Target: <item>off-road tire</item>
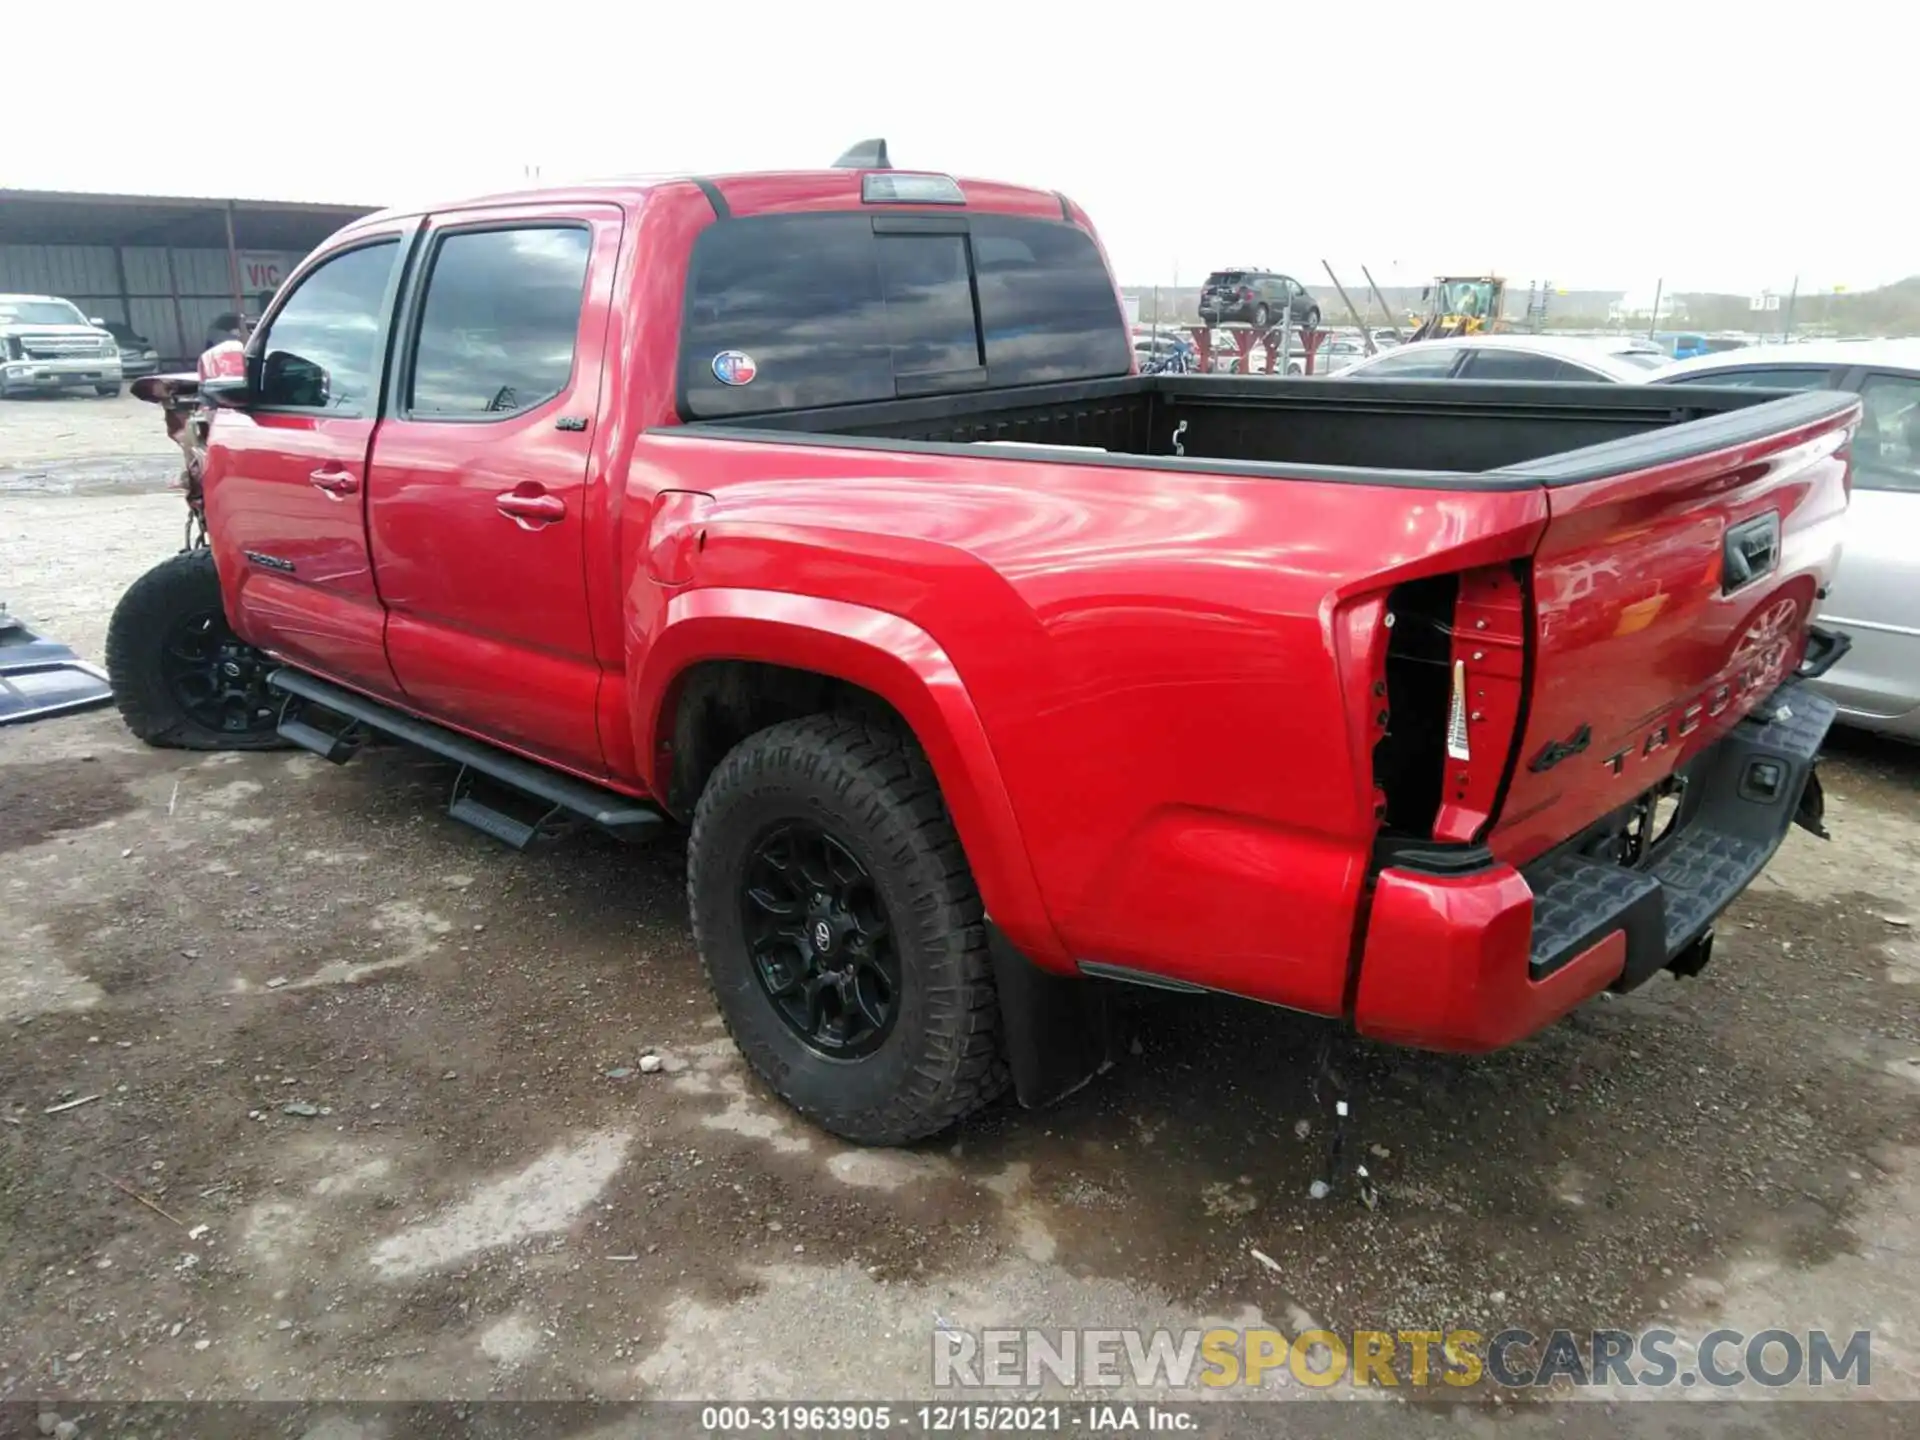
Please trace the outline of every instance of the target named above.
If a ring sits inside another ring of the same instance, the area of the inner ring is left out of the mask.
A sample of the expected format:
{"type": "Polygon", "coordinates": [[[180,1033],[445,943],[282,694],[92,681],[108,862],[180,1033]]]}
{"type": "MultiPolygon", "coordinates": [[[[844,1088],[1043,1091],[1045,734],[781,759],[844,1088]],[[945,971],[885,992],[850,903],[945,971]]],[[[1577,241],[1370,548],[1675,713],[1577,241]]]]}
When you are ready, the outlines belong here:
{"type": "Polygon", "coordinates": [[[689,846],[688,889],[695,938],[713,997],[736,1045],[759,1076],[794,1109],[836,1135],[865,1146],[902,1144],[939,1132],[997,1097],[1009,1083],[999,1035],[1000,1018],[977,888],[926,756],[912,738],[882,723],[841,715],[820,715],[774,725],[743,740],[720,762],[697,803],[689,846]],[[747,944],[741,901],[743,873],[758,839],[785,820],[818,825],[851,851],[868,870],[893,928],[903,978],[896,1019],[879,1048],[861,1060],[831,1060],[807,1044],[780,1016],[762,983],[747,944]]]}
{"type": "Polygon", "coordinates": [[[106,666],[117,708],[132,734],[151,746],[200,751],[257,751],[289,748],[274,730],[235,733],[214,728],[190,716],[162,680],[160,653],[171,628],[183,615],[210,611],[223,615],[218,579],[210,550],[198,549],[182,552],[150,569],[130,586],[113,613],[107,636],[106,666]]]}

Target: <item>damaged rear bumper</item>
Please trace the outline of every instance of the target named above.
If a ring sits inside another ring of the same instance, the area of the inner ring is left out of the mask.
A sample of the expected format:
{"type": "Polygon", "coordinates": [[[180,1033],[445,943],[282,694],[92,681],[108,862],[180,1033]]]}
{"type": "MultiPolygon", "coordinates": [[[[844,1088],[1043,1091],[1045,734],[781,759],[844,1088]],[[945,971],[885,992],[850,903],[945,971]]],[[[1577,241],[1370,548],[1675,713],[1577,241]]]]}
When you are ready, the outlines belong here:
{"type": "Polygon", "coordinates": [[[1641,862],[1631,867],[1588,855],[1572,844],[1518,869],[1483,855],[1469,868],[1456,853],[1447,874],[1415,864],[1389,864],[1377,877],[1355,1002],[1354,1023],[1362,1033],[1398,1043],[1463,1052],[1495,1049],[1538,1030],[1604,989],[1630,990],[1664,968],[1694,974],[1708,958],[1712,923],[1761,871],[1795,822],[1824,836],[1815,762],[1837,707],[1796,680],[1788,682],[1719,742],[1687,764],[1678,816],[1641,862]]]}

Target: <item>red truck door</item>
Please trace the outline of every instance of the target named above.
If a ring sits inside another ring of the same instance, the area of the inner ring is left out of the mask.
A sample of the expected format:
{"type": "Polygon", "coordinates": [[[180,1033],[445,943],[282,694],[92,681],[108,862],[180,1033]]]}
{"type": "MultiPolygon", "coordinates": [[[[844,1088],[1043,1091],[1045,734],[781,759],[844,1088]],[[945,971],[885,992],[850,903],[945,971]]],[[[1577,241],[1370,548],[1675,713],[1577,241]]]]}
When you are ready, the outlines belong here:
{"type": "Polygon", "coordinates": [[[205,489],[211,533],[230,615],[241,635],[296,662],[363,688],[392,694],[395,686],[384,652],[384,614],[371,572],[363,508],[366,463],[377,414],[381,364],[411,225],[359,236],[300,277],[258,340],[260,392],[248,412],[221,411],[210,436],[205,489]]]}
{"type": "Polygon", "coordinates": [[[387,654],[407,698],[423,712],[452,717],[509,745],[588,774],[605,771],[595,718],[601,671],[593,651],[585,573],[586,496],[597,421],[609,300],[622,225],[618,207],[586,205],[563,209],[508,207],[458,212],[430,220],[402,308],[386,415],[374,443],[368,478],[370,542],[388,618],[387,654]]]}

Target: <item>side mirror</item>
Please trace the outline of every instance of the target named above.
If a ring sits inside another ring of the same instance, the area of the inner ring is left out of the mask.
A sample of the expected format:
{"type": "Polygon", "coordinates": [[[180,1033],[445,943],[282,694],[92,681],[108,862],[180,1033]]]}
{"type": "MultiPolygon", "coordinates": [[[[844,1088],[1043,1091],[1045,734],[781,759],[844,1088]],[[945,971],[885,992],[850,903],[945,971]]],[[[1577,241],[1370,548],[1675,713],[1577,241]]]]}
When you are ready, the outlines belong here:
{"type": "Polygon", "coordinates": [[[106,324],[103,318],[95,316],[88,318],[88,324],[94,327],[104,329],[106,324]]]}
{"type": "Polygon", "coordinates": [[[211,407],[241,410],[249,408],[256,398],[255,391],[246,378],[239,376],[220,376],[201,381],[198,390],[198,398],[211,407]]]}
{"type": "MultiPolygon", "coordinates": [[[[255,393],[270,394],[277,405],[319,409],[327,407],[330,399],[330,378],[326,369],[315,361],[288,351],[273,350],[266,354],[260,364],[258,385],[255,393]]],[[[249,374],[255,373],[250,357],[249,374]]]]}

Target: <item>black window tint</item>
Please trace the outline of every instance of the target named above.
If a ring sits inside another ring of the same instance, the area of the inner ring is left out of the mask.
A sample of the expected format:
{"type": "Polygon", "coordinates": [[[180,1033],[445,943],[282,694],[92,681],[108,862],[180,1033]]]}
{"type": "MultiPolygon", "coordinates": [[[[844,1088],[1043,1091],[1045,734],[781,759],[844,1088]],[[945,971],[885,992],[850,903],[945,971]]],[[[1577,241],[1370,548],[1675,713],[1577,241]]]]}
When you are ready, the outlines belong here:
{"type": "Polygon", "coordinates": [[[963,235],[921,234],[883,234],[876,239],[894,374],[937,374],[979,369],[982,364],[973,298],[967,241],[963,235]]]}
{"type": "Polygon", "coordinates": [[[864,215],[822,217],[778,217],[724,221],[710,226],[696,242],[691,293],[682,342],[682,378],[692,414],[714,416],[894,398],[892,362],[871,221],[864,215]],[[754,364],[752,379],[741,385],[724,385],[713,372],[716,358],[733,351],[744,352],[754,364]]]}
{"type": "Polygon", "coordinates": [[[1773,366],[1690,374],[1675,378],[1671,383],[1794,390],[1823,388],[1831,372],[1828,367],[1773,366]]]}
{"type": "Polygon", "coordinates": [[[1064,223],[981,214],[971,220],[989,382],[995,385],[1019,385],[1119,375],[1129,369],[1126,323],[1111,278],[1089,233],[1064,223]]]}
{"type": "Polygon", "coordinates": [[[712,417],[890,399],[901,393],[938,393],[943,375],[957,388],[985,383],[1008,385],[1125,374],[1132,365],[1132,347],[1117,297],[1090,235],[1064,223],[985,215],[968,216],[969,235],[900,231],[875,234],[871,215],[753,217],[716,223],[697,240],[682,342],[681,374],[689,415],[712,417]],[[731,359],[717,368],[742,381],[728,385],[716,372],[716,360],[735,351],[747,356],[750,366],[731,359]]]}
{"type": "Polygon", "coordinates": [[[384,318],[383,304],[398,248],[397,241],[386,241],[345,252],[328,260],[307,275],[272,321],[262,347],[260,403],[266,407],[319,409],[338,415],[358,415],[368,410],[378,361],[376,348],[384,318]]]}
{"type": "Polygon", "coordinates": [[[1551,378],[1559,381],[1583,383],[1616,383],[1613,377],[1605,373],[1568,361],[1556,361],[1556,372],[1551,378]]]}
{"type": "Polygon", "coordinates": [[[1449,375],[1458,357],[1458,351],[1449,347],[1421,344],[1407,346],[1379,359],[1356,372],[1352,378],[1414,378],[1443,378],[1449,375]]]}
{"type": "Polygon", "coordinates": [[[576,225],[450,233],[437,246],[428,276],[405,405],[414,419],[471,418],[512,414],[545,402],[564,390],[572,371],[590,243],[589,231],[576,225]]]}
{"type": "Polygon", "coordinates": [[[1566,365],[1551,357],[1516,350],[1484,349],[1470,352],[1463,373],[1466,378],[1483,380],[1526,381],[1545,381],[1594,378],[1591,373],[1566,365]]]}

